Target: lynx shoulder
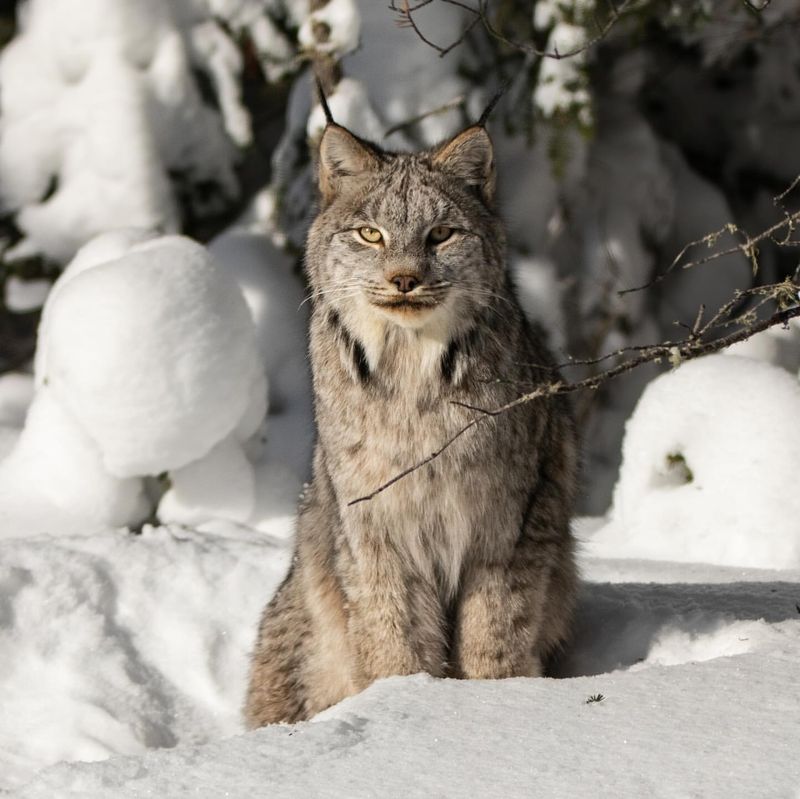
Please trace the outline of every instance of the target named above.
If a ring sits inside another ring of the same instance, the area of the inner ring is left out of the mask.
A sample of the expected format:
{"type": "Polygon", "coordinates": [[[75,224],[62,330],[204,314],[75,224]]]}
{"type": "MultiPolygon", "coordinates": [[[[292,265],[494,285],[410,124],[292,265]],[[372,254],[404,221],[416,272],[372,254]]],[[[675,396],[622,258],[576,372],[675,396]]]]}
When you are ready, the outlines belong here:
{"type": "Polygon", "coordinates": [[[299,512],[293,567],[263,615],[253,656],[245,712],[249,726],[303,720],[382,677],[420,672],[462,678],[496,678],[540,675],[544,658],[566,637],[575,601],[576,577],[569,524],[575,487],[576,440],[569,412],[558,397],[544,397],[474,426],[439,456],[369,500],[350,505],[433,452],[485,408],[495,408],[517,397],[522,388],[553,379],[548,352],[522,313],[507,275],[503,227],[494,207],[494,161],[491,141],[483,125],[473,125],[434,150],[411,154],[388,153],[330,122],[319,144],[318,168],[321,208],[308,234],[306,268],[314,298],[310,339],[318,433],[311,484],[299,512]]]}

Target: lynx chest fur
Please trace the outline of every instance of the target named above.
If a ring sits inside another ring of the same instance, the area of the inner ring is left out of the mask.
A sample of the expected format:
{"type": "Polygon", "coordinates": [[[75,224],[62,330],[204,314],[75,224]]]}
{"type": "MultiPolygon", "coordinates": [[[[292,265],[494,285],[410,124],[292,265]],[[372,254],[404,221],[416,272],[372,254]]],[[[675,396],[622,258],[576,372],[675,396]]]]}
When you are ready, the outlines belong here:
{"type": "Polygon", "coordinates": [[[310,342],[318,433],[312,482],[299,513],[294,567],[264,613],[252,665],[246,712],[250,725],[304,719],[383,676],[424,671],[440,676],[497,678],[540,675],[543,659],[566,636],[574,602],[575,574],[569,524],[575,477],[575,436],[567,410],[552,397],[492,417],[485,414],[553,376],[544,346],[521,312],[507,277],[503,228],[493,208],[494,171],[491,141],[482,125],[473,126],[435,150],[417,154],[388,154],[331,122],[321,139],[318,168],[322,207],[309,232],[306,263],[314,298],[310,342]],[[376,494],[376,490],[441,449],[440,453],[376,494]],[[476,417],[484,417],[461,436],[457,434],[476,417]]]}

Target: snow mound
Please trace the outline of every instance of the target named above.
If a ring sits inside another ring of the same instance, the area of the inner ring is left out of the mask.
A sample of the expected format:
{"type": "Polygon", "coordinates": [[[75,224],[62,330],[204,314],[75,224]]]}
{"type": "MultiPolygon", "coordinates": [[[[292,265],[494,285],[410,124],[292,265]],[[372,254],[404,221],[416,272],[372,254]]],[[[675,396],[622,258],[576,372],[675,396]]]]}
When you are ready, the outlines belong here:
{"type": "Polygon", "coordinates": [[[649,558],[771,568],[800,566],[800,497],[795,484],[800,465],[800,386],[791,374],[775,366],[747,358],[717,355],[685,364],[649,384],[626,426],[620,477],[615,489],[609,524],[594,535],[587,547],[595,555],[649,558]]]}
{"type": "Polygon", "coordinates": [[[240,713],[249,654],[260,611],[287,568],[291,552],[286,545],[252,533],[217,535],[167,528],[145,528],[141,536],[119,533],[77,538],[37,538],[5,541],[0,553],[0,793],[27,780],[36,768],[62,760],[99,760],[116,753],[141,753],[147,748],[208,741],[241,731],[240,713]]]}
{"type": "Polygon", "coordinates": [[[234,197],[238,190],[232,164],[236,153],[218,113],[204,103],[192,69],[209,72],[221,98],[228,126],[241,142],[248,136],[242,121],[233,121],[235,99],[222,75],[234,76],[241,67],[220,44],[221,34],[209,38],[204,14],[180,12],[186,1],[165,3],[160,0],[83,0],[78,4],[61,0],[32,0],[21,7],[19,32],[0,57],[0,205],[14,213],[25,238],[6,255],[10,258],[40,254],[65,263],[86,240],[121,223],[175,232],[181,225],[170,174],[179,174],[198,214],[215,209],[201,204],[199,186],[215,186],[217,205],[234,197]]]}
{"type": "Polygon", "coordinates": [[[144,493],[142,481],[137,478],[120,479],[108,473],[102,463],[98,449],[81,427],[53,396],[53,392],[46,388],[37,393],[27,415],[25,426],[8,455],[0,463],[0,539],[35,533],[88,534],[99,529],[141,522],[149,514],[149,504],[144,493]]]}
{"type": "MultiPolygon", "coordinates": [[[[266,412],[267,388],[252,316],[236,281],[221,268],[201,245],[180,236],[155,237],[149,232],[126,230],[106,234],[84,246],[54,286],[43,311],[35,368],[35,396],[21,434],[14,434],[21,410],[12,413],[0,444],[7,456],[0,463],[0,537],[48,532],[61,535],[90,534],[98,529],[142,523],[158,497],[145,494],[144,477],[171,472],[171,486],[159,508],[161,520],[196,524],[215,517],[246,523],[257,511],[255,471],[246,451],[248,440],[261,429],[266,412]]],[[[7,405],[13,411],[14,386],[3,386],[7,405]]]]}
{"type": "MultiPolygon", "coordinates": [[[[271,244],[266,237],[238,229],[232,229],[212,241],[208,249],[220,267],[235,278],[248,304],[255,325],[260,357],[266,372],[269,390],[269,415],[266,421],[265,444],[257,459],[264,464],[281,465],[295,475],[295,488],[291,493],[293,503],[304,481],[309,478],[314,432],[311,377],[307,356],[307,330],[310,305],[306,300],[304,287],[295,267],[294,259],[271,244]]],[[[263,485],[259,491],[259,503],[263,490],[263,485]]]]}
{"type": "Polygon", "coordinates": [[[265,784],[275,796],[419,797],[540,796],[784,796],[798,778],[793,736],[800,696],[790,690],[800,652],[800,627],[795,606],[798,572],[759,572],[708,566],[682,567],[680,583],[673,564],[585,560],[578,622],[563,672],[572,679],[440,680],[421,675],[384,680],[301,725],[277,725],[243,735],[240,711],[258,615],[291,564],[290,517],[272,537],[227,524],[202,531],[146,527],[140,536],[123,533],[5,541],[0,551],[0,795],[91,799],[154,796],[246,797],[263,795],[265,784]],[[700,746],[704,754],[703,769],[685,769],[700,746]],[[753,770],[754,758],[766,768],[753,770]],[[572,767],[579,752],[581,769],[572,767]]]}
{"type": "Polygon", "coordinates": [[[248,408],[252,387],[263,379],[250,312],[235,282],[218,269],[204,248],[184,237],[162,237],[135,245],[120,259],[92,267],[70,278],[54,294],[55,301],[48,309],[42,357],[46,372],[40,377],[94,440],[110,473],[122,477],[153,474],[182,467],[201,457],[232,432],[248,408]]]}
{"type": "Polygon", "coordinates": [[[64,764],[45,770],[16,795],[20,799],[124,799],[144,796],[242,798],[262,794],[301,799],[309,796],[362,798],[485,797],[654,797],[701,796],[710,799],[756,796],[794,796],[798,779],[791,720],[800,710],[796,692],[785,695],[785,684],[793,679],[792,660],[747,657],[671,669],[669,680],[659,671],[558,681],[544,680],[464,681],[434,679],[423,675],[383,680],[304,725],[276,725],[242,736],[202,746],[189,746],[91,764],[64,764]]]}

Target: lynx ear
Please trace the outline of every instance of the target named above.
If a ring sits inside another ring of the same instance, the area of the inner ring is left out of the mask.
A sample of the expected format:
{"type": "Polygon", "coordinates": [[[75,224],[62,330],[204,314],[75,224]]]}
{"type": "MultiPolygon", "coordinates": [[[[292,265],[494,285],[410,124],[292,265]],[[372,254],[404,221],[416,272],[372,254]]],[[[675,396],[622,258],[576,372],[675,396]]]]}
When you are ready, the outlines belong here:
{"type": "Polygon", "coordinates": [[[493,149],[490,137],[482,125],[475,125],[457,134],[454,138],[437,148],[433,154],[433,165],[453,175],[478,188],[484,200],[489,204],[493,200],[495,188],[495,171],[493,149]]]}
{"type": "Polygon", "coordinates": [[[320,190],[325,201],[329,202],[340,189],[342,179],[362,177],[377,170],[381,160],[378,152],[367,143],[361,140],[342,127],[335,124],[328,124],[323,133],[319,146],[318,169],[318,178],[320,190]]]}

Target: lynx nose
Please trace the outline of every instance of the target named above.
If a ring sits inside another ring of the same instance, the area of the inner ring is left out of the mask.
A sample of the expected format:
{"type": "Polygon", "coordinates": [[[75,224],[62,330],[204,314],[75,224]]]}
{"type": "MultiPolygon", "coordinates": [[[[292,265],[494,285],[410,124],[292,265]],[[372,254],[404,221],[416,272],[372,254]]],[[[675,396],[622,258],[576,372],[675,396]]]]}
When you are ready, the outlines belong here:
{"type": "Polygon", "coordinates": [[[396,274],[390,277],[390,282],[402,293],[407,293],[411,292],[421,284],[418,276],[411,274],[396,274]]]}

